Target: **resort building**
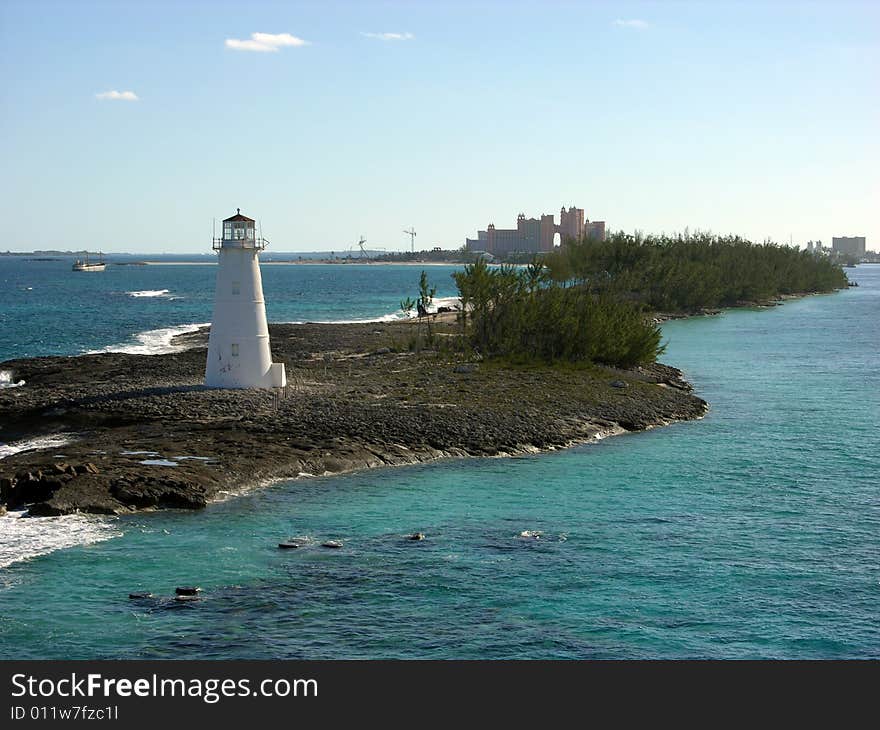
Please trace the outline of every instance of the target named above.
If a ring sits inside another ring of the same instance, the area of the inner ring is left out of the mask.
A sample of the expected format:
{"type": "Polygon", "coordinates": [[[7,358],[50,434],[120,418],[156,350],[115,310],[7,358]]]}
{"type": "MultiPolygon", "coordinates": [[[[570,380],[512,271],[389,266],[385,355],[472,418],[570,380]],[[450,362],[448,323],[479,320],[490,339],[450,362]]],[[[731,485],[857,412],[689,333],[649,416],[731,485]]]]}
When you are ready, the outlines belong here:
{"type": "Polygon", "coordinates": [[[866,238],[863,236],[857,236],[853,237],[832,237],[832,251],[839,254],[857,256],[864,256],[866,252],[866,238]]]}
{"type": "Polygon", "coordinates": [[[487,252],[495,256],[517,253],[534,253],[550,251],[554,246],[555,235],[559,234],[561,243],[571,240],[578,240],[585,236],[599,240],[605,240],[605,221],[587,221],[584,209],[573,207],[562,207],[560,214],[560,222],[557,226],[553,214],[544,214],[539,218],[526,218],[522,212],[517,216],[517,227],[512,229],[497,229],[493,223],[489,223],[486,230],[478,231],[476,239],[466,239],[466,247],[468,251],[475,251],[487,252]]]}

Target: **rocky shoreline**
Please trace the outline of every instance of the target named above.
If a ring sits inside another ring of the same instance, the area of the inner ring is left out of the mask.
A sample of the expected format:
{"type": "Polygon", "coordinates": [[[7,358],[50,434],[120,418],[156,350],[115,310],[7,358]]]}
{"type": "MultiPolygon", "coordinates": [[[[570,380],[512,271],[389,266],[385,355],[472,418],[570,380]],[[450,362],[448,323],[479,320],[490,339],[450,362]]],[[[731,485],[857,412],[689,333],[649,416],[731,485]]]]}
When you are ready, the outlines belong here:
{"type": "MultiPolygon", "coordinates": [[[[464,361],[460,355],[440,349],[412,353],[406,348],[415,324],[397,323],[269,325],[274,361],[286,364],[290,384],[284,392],[210,390],[202,386],[208,328],[179,337],[175,343],[187,349],[161,356],[111,353],[12,360],[0,364],[21,387],[0,389],[0,441],[13,445],[62,434],[68,443],[37,450],[23,450],[0,459],[0,503],[38,517],[81,512],[112,514],[163,508],[201,508],[224,492],[278,479],[314,476],[455,457],[502,456],[562,448],[603,436],[702,417],[708,408],[675,368],[659,364],[626,371],[597,367],[523,367],[464,361]]],[[[452,342],[458,326],[449,320],[433,323],[438,342],[452,342]]]]}

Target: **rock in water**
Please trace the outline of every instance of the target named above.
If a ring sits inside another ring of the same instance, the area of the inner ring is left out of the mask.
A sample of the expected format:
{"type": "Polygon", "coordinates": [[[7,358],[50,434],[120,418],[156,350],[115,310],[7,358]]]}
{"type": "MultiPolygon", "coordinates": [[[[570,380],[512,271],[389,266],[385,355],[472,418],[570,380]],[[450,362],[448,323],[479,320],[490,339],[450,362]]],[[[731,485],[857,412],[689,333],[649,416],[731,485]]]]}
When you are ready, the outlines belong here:
{"type": "Polygon", "coordinates": [[[129,594],[129,599],[137,600],[138,599],[149,599],[154,597],[154,594],[150,592],[138,592],[129,594]]]}
{"type": "Polygon", "coordinates": [[[300,543],[292,541],[286,541],[278,544],[278,547],[282,549],[293,549],[301,547],[300,543]]]}
{"type": "Polygon", "coordinates": [[[413,541],[421,541],[426,539],[424,533],[420,532],[416,532],[407,536],[407,539],[413,541]]]}
{"type": "Polygon", "coordinates": [[[196,596],[202,589],[199,587],[178,587],[174,590],[177,596],[196,596]]]}
{"type": "Polygon", "coordinates": [[[322,547],[329,548],[342,548],[344,544],[340,541],[334,540],[328,540],[322,543],[322,547]]]}

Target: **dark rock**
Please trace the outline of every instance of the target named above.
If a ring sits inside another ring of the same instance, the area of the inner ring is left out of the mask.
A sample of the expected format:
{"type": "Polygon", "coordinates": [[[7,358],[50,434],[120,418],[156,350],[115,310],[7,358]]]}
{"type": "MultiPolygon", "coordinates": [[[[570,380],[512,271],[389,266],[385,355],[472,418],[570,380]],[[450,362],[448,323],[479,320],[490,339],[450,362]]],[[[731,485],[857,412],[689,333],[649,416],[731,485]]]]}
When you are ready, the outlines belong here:
{"type": "Polygon", "coordinates": [[[426,539],[425,534],[420,532],[416,532],[407,536],[407,539],[413,541],[421,541],[426,539]]]}
{"type": "Polygon", "coordinates": [[[27,502],[38,502],[30,506],[29,515],[56,515],[83,512],[98,514],[119,514],[129,509],[113,496],[106,487],[109,480],[91,475],[84,475],[63,482],[58,489],[47,496],[43,494],[37,499],[31,499],[27,502]]]}
{"type": "Polygon", "coordinates": [[[5,504],[1,503],[0,504],[0,516],[3,516],[7,514],[7,508],[5,504]]]}
{"type": "Polygon", "coordinates": [[[42,471],[19,473],[15,478],[4,480],[4,484],[0,491],[0,496],[10,507],[19,507],[49,499],[54,493],[62,487],[63,482],[55,478],[46,478],[42,471]]]}
{"type": "Polygon", "coordinates": [[[149,599],[154,597],[154,594],[150,592],[139,592],[135,593],[129,593],[129,599],[135,600],[142,599],[149,599]]]}
{"type": "Polygon", "coordinates": [[[178,587],[174,590],[177,596],[194,596],[203,590],[199,587],[178,587]]]}
{"type": "Polygon", "coordinates": [[[621,380],[614,380],[610,382],[611,387],[623,389],[621,388],[627,388],[628,384],[625,382],[621,380]]]}
{"type": "Polygon", "coordinates": [[[643,430],[646,428],[646,424],[638,421],[628,420],[624,419],[624,420],[619,421],[619,426],[627,431],[634,432],[643,430]]]}
{"type": "Polygon", "coordinates": [[[41,502],[36,504],[31,505],[27,511],[26,516],[31,517],[46,517],[59,516],[70,513],[67,511],[48,502],[41,502]]]}
{"type": "Polygon", "coordinates": [[[0,479],[0,499],[5,500],[3,501],[9,500],[13,490],[18,480],[14,477],[4,477],[0,479]]]}
{"type": "Polygon", "coordinates": [[[340,541],[334,540],[328,540],[322,543],[321,542],[322,547],[334,549],[342,548],[344,544],[340,541]]]}
{"type": "Polygon", "coordinates": [[[391,353],[391,349],[387,347],[383,347],[374,351],[373,355],[386,355],[391,353]]]}
{"type": "MultiPolygon", "coordinates": [[[[10,508],[29,507],[32,516],[87,512],[109,514],[166,508],[202,509],[217,493],[264,481],[419,462],[452,456],[511,455],[525,450],[558,448],[587,440],[619,423],[632,429],[703,416],[707,404],[689,393],[681,371],[657,363],[632,370],[533,367],[481,366],[478,352],[465,363],[451,360],[446,349],[399,352],[393,357],[361,357],[410,340],[413,322],[387,324],[305,325],[269,325],[275,359],[287,362],[291,386],[280,400],[263,391],[203,389],[206,328],[178,341],[192,349],[170,354],[146,356],[117,353],[15,360],[0,365],[28,383],[27,389],[0,389],[0,440],[9,441],[78,430],[59,458],[52,450],[21,452],[0,460],[0,500],[10,508]],[[144,450],[170,457],[178,455],[211,456],[211,460],[179,460],[176,468],[144,467],[138,457],[120,453],[144,450]],[[612,379],[666,386],[628,389],[626,397],[613,396],[607,384],[612,379]],[[64,420],[43,417],[47,410],[65,408],[64,420]]],[[[436,340],[453,343],[460,325],[438,320],[431,325],[436,340]]]]}

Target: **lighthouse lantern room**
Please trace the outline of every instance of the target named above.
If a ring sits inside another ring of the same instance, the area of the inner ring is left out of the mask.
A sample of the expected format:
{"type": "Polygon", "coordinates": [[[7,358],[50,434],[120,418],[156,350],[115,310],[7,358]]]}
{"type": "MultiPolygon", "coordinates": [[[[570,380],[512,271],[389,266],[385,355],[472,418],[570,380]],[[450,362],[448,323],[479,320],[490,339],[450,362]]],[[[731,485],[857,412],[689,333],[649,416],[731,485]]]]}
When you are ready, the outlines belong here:
{"type": "Polygon", "coordinates": [[[255,221],[241,214],[238,208],[236,215],[223,220],[222,237],[213,239],[213,249],[218,252],[218,266],[213,314],[210,333],[205,375],[205,386],[219,388],[264,388],[283,387],[287,384],[284,363],[272,363],[258,254],[266,246],[266,241],[256,235],[255,221]]]}

